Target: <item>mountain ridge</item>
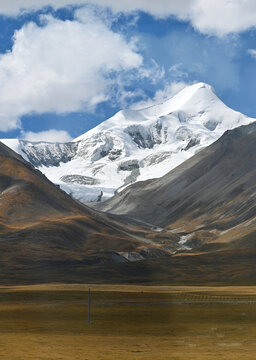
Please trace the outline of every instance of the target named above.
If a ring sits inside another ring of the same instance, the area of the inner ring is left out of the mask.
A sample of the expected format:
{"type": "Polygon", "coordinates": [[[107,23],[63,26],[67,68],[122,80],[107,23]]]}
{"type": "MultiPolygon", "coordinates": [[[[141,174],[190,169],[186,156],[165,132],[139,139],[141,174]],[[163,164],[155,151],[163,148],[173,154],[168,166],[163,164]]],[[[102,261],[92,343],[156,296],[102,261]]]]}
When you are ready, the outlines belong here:
{"type": "Polygon", "coordinates": [[[176,284],[252,284],[255,280],[255,267],[256,187],[255,182],[256,156],[254,151],[256,144],[256,123],[228,131],[216,142],[203,150],[161,178],[131,185],[107,202],[98,203],[96,207],[105,206],[114,201],[125,209],[128,216],[121,215],[124,211],[117,208],[118,216],[99,212],[75,201],[48,180],[29,163],[0,143],[0,204],[0,284],[14,284],[54,282],[113,283],[176,284]],[[137,214],[127,211],[135,198],[137,214]]]}
{"type": "Polygon", "coordinates": [[[187,87],[170,99],[160,104],[139,110],[122,110],[112,117],[69,143],[33,143],[22,140],[3,140],[4,143],[14,149],[46,175],[51,180],[72,196],[85,203],[91,201],[104,200],[113,196],[116,192],[132,183],[153,178],[159,178],[198,152],[218,139],[225,131],[255,121],[227,107],[219,98],[211,86],[203,83],[199,83],[187,87]]]}
{"type": "MultiPolygon", "coordinates": [[[[47,261],[52,264],[63,261],[75,261],[82,260],[86,262],[102,263],[123,262],[141,260],[146,258],[170,255],[170,251],[149,238],[152,232],[149,226],[139,226],[133,221],[122,221],[118,219],[96,211],[75,200],[48,180],[42,173],[5,145],[0,143],[0,235],[0,263],[5,264],[8,258],[17,265],[27,261],[47,261]]],[[[172,248],[172,239],[168,243],[172,248]]]]}
{"type": "Polygon", "coordinates": [[[133,184],[128,187],[114,197],[100,204],[95,205],[96,208],[107,212],[120,214],[148,222],[181,235],[180,245],[200,251],[216,250],[226,248],[240,248],[255,247],[254,235],[256,228],[256,191],[255,178],[256,158],[254,149],[256,145],[256,122],[249,125],[242,126],[233,130],[226,131],[220,139],[161,178],[133,184]]]}

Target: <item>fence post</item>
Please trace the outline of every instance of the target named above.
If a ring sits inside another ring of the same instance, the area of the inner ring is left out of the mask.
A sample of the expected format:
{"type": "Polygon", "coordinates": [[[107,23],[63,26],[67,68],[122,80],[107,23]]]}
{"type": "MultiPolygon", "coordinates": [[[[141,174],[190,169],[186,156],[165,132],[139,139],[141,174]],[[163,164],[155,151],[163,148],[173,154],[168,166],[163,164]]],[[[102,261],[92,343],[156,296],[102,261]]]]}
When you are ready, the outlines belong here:
{"type": "Polygon", "coordinates": [[[88,324],[92,323],[91,322],[91,291],[89,287],[88,292],[88,324]]]}

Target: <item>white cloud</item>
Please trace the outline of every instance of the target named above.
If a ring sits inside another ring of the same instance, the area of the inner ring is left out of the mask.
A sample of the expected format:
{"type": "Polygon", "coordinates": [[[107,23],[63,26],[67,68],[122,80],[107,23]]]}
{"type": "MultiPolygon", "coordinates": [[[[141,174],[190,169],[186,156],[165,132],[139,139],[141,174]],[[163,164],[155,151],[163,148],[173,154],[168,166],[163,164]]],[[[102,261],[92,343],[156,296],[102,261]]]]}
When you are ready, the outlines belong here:
{"type": "Polygon", "coordinates": [[[117,74],[140,68],[143,62],[142,58],[137,52],[135,43],[126,41],[124,36],[114,32],[98,18],[94,17],[92,13],[83,11],[83,16],[73,21],[62,21],[49,16],[41,18],[44,23],[41,27],[32,22],[26,25],[15,33],[13,47],[11,51],[0,56],[0,130],[5,131],[19,127],[21,123],[19,119],[23,114],[52,112],[61,113],[91,109],[100,102],[109,99],[112,95],[111,86],[115,81],[117,74]]]}
{"type": "Polygon", "coordinates": [[[254,49],[249,49],[248,52],[248,54],[252,56],[252,57],[256,59],[256,50],[254,49]]]}
{"type": "Polygon", "coordinates": [[[1,0],[0,5],[0,13],[4,15],[11,16],[15,16],[19,14],[19,13],[32,11],[41,9],[48,6],[53,6],[54,8],[58,8],[65,7],[69,5],[80,5],[85,3],[87,1],[81,0],[28,0],[1,0]]]}
{"type": "Polygon", "coordinates": [[[171,98],[186,87],[192,84],[187,83],[183,82],[185,81],[177,81],[166,85],[163,89],[159,90],[157,90],[153,97],[154,98],[147,98],[146,100],[138,102],[132,105],[131,108],[132,109],[136,110],[145,108],[158,104],[162,103],[167,100],[171,98]]]}
{"type": "Polygon", "coordinates": [[[182,70],[182,65],[183,65],[181,62],[180,64],[176,64],[170,67],[169,70],[169,71],[173,77],[178,80],[178,79],[182,79],[186,78],[187,80],[188,76],[188,73],[182,70]]]}
{"type": "Polygon", "coordinates": [[[39,132],[36,133],[31,131],[22,133],[22,139],[25,140],[35,142],[41,142],[39,141],[48,142],[58,142],[62,143],[71,141],[72,139],[70,135],[66,131],[60,130],[51,129],[51,130],[39,132]]]}
{"type": "Polygon", "coordinates": [[[115,0],[27,0],[1,0],[0,7],[0,13],[7,15],[16,15],[20,12],[25,10],[29,11],[33,9],[36,10],[48,5],[58,8],[70,5],[82,5],[88,3],[96,5],[110,7],[115,12],[133,12],[139,10],[147,12],[156,17],[164,18],[172,15],[177,17],[182,20],[190,21],[193,26],[201,32],[221,36],[231,33],[239,32],[256,27],[256,4],[255,0],[167,0],[123,0],[119,1],[115,0]]]}
{"type": "Polygon", "coordinates": [[[222,36],[231,33],[237,33],[256,27],[256,4],[255,0],[205,0],[196,0],[193,8],[188,18],[192,23],[195,28],[204,33],[222,36]]]}
{"type": "Polygon", "coordinates": [[[139,71],[139,74],[141,78],[150,78],[151,82],[154,84],[156,84],[159,80],[164,78],[165,74],[165,70],[164,67],[159,66],[159,65],[155,60],[151,59],[151,63],[150,66],[146,67],[142,67],[139,71]]]}
{"type": "Polygon", "coordinates": [[[151,0],[123,0],[119,1],[115,0],[35,0],[1,0],[0,5],[0,13],[7,15],[14,16],[21,12],[28,11],[37,10],[47,6],[51,6],[54,8],[58,8],[65,7],[69,5],[77,6],[89,3],[106,7],[110,7],[115,12],[129,12],[138,10],[142,10],[156,16],[163,17],[169,16],[170,14],[182,14],[183,16],[187,14],[187,10],[195,0],[157,0],[159,1],[151,0]]]}
{"type": "Polygon", "coordinates": [[[156,17],[165,18],[172,15],[178,17],[179,19],[191,22],[192,26],[201,32],[207,34],[222,36],[227,34],[241,32],[256,27],[256,4],[255,0],[172,0],[174,1],[166,0],[125,0],[121,1],[111,0],[94,0],[91,2],[103,5],[108,5],[115,11],[127,11],[142,10],[151,14],[156,17]]]}

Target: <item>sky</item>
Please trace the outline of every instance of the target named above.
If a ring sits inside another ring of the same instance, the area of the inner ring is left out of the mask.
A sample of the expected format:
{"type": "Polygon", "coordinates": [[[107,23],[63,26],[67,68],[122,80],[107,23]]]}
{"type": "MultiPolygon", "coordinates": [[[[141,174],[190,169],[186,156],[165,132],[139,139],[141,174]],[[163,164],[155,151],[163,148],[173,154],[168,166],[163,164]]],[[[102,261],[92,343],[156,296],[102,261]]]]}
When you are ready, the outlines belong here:
{"type": "Polygon", "coordinates": [[[220,97],[228,106],[251,117],[256,117],[256,0],[62,0],[1,0],[0,7],[0,138],[19,138],[31,141],[42,141],[63,142],[70,141],[112,116],[121,109],[146,107],[170,98],[185,87],[196,82],[205,82],[213,86],[220,97]]]}

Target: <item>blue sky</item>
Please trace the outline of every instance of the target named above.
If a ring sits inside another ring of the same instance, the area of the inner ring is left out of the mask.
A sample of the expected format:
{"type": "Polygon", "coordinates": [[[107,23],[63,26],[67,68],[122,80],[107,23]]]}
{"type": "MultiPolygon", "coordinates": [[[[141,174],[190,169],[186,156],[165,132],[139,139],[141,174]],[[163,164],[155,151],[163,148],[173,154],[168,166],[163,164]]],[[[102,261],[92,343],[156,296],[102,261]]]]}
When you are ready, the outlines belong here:
{"type": "Polygon", "coordinates": [[[18,137],[30,140],[67,141],[80,135],[116,113],[119,109],[145,106],[165,100],[187,85],[201,81],[208,83],[213,86],[221,98],[227,105],[256,119],[256,31],[256,3],[250,0],[216,0],[212,9],[213,0],[182,0],[170,2],[166,0],[153,1],[149,0],[125,0],[118,2],[111,0],[38,0],[37,5],[31,0],[23,0],[23,4],[16,0],[11,3],[3,0],[0,11],[0,138],[18,137]]]}

